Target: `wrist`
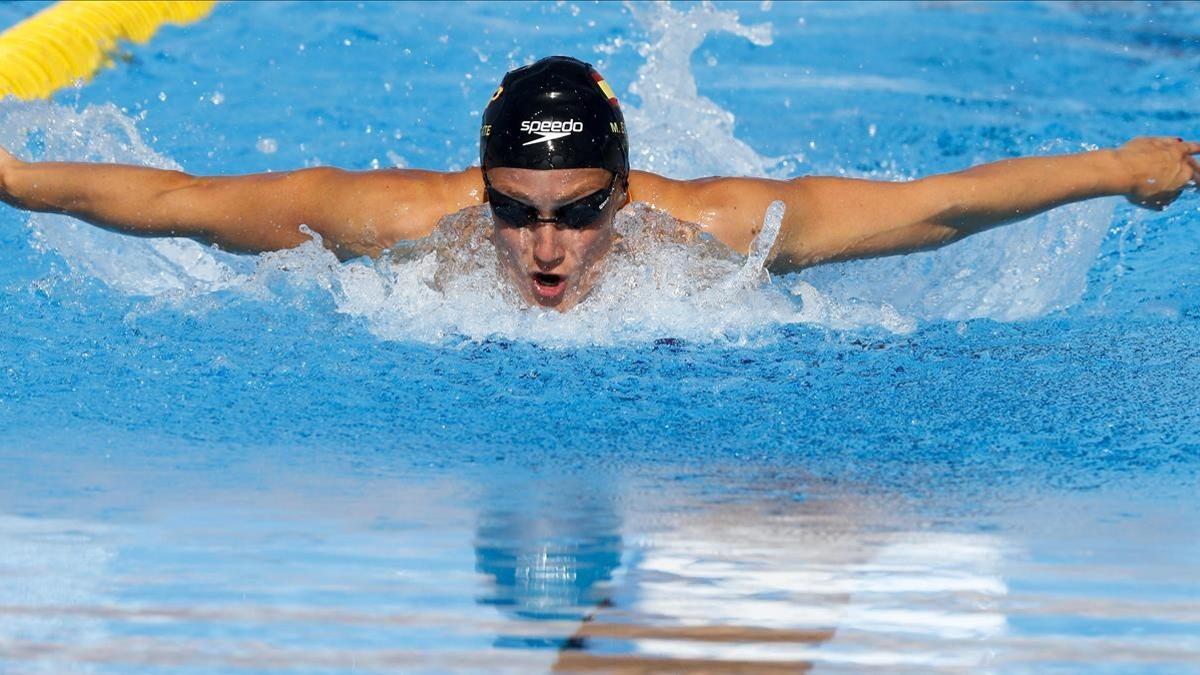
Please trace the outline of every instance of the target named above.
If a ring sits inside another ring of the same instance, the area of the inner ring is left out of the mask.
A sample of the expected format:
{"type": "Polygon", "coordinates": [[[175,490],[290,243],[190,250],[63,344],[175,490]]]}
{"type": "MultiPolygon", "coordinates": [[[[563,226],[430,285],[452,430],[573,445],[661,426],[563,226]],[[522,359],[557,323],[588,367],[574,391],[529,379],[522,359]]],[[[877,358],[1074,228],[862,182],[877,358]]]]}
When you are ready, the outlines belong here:
{"type": "Polygon", "coordinates": [[[1117,149],[1103,149],[1085,153],[1091,160],[1096,172],[1096,181],[1100,194],[1096,196],[1123,196],[1128,194],[1133,190],[1134,178],[1129,168],[1121,159],[1117,149]]]}

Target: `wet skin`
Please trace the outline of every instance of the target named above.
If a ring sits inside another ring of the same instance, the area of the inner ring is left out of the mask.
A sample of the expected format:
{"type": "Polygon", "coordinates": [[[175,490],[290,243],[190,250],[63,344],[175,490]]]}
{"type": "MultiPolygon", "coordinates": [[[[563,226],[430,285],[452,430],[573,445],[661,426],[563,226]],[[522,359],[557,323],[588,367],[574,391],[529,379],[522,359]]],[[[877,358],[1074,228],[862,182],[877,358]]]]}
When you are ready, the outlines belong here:
{"type": "MultiPolygon", "coordinates": [[[[681,221],[692,223],[734,250],[745,254],[761,228],[764,213],[775,200],[787,207],[767,265],[770,272],[789,273],[819,264],[927,250],[1070,203],[1106,196],[1123,196],[1136,205],[1159,210],[1174,201],[1188,185],[1200,184],[1200,144],[1177,137],[1140,137],[1116,148],[1060,156],[1015,158],[904,182],[811,176],[787,180],[723,177],[676,180],[643,171],[631,171],[629,188],[634,198],[681,221]]],[[[24,210],[65,214],[113,231],[149,237],[186,237],[230,251],[252,253],[290,248],[309,242],[314,231],[340,259],[381,255],[399,242],[427,237],[445,216],[485,202],[480,170],[475,167],[452,173],[405,169],[353,172],[327,167],[255,175],[202,177],[145,167],[63,162],[23,162],[0,147],[0,201],[24,210]]],[[[504,271],[527,303],[564,310],[579,303],[594,286],[606,253],[614,244],[613,216],[631,197],[621,188],[593,224],[574,229],[552,223],[496,228],[493,238],[504,271]]],[[[601,169],[544,171],[496,168],[488,171],[494,189],[532,206],[548,219],[563,205],[606,187],[612,175],[601,169]]]]}
{"type": "MultiPolygon", "coordinates": [[[[616,239],[613,222],[616,212],[629,201],[619,179],[612,195],[595,221],[583,228],[573,229],[557,222],[538,222],[525,226],[515,226],[497,218],[492,239],[497,251],[502,274],[512,282],[524,300],[530,304],[564,311],[578,304],[591,291],[599,277],[604,259],[616,239]]],[[[536,170],[509,168],[489,169],[488,177],[494,189],[514,199],[537,208],[541,218],[552,218],[560,207],[609,187],[613,174],[603,169],[536,170]]]]}

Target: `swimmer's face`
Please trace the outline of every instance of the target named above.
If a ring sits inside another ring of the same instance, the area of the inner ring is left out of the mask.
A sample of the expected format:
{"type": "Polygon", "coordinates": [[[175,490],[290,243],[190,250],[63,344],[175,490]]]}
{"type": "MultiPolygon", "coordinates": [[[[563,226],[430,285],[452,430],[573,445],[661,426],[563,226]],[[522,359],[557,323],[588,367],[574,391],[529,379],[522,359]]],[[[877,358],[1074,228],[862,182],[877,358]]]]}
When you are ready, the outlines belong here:
{"type": "Polygon", "coordinates": [[[495,167],[487,172],[494,193],[499,193],[493,201],[494,240],[501,268],[527,303],[564,311],[578,304],[591,290],[598,279],[602,261],[614,243],[613,217],[627,199],[621,180],[605,169],[538,170],[495,167]],[[580,218],[594,212],[595,218],[580,218]],[[613,191],[603,200],[611,186],[613,191]]]}

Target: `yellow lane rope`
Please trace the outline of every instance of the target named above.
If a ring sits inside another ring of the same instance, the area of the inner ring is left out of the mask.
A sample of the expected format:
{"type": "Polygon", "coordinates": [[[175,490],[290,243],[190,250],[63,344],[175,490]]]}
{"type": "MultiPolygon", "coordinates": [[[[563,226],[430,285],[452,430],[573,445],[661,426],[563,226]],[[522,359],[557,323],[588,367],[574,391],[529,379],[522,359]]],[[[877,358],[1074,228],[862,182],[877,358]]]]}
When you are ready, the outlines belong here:
{"type": "Polygon", "coordinates": [[[139,1],[107,0],[63,0],[4,31],[0,36],[0,98],[10,95],[23,99],[47,98],[61,88],[90,77],[102,67],[111,63],[110,55],[120,40],[146,43],[164,23],[185,24],[200,20],[209,14],[216,0],[143,0],[139,1]]]}

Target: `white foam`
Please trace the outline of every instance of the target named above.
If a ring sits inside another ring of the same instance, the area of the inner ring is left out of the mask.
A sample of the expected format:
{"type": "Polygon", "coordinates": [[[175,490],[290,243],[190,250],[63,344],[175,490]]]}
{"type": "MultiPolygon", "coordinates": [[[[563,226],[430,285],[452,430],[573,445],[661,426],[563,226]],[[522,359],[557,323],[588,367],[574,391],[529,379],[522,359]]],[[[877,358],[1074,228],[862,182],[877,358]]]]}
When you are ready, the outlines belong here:
{"type": "Polygon", "coordinates": [[[498,273],[495,249],[489,243],[491,220],[486,206],[467,210],[446,221],[428,240],[403,247],[371,265],[362,263],[327,267],[339,311],[364,319],[374,333],[384,338],[438,341],[455,334],[472,339],[503,338],[522,339],[550,345],[618,343],[668,337],[701,340],[753,341],[772,325],[803,320],[798,307],[783,290],[772,288],[761,264],[782,220],[782,204],[768,216],[760,255],[746,260],[687,225],[638,203],[620,211],[615,224],[620,238],[593,293],[570,313],[524,307],[498,273]]]}

